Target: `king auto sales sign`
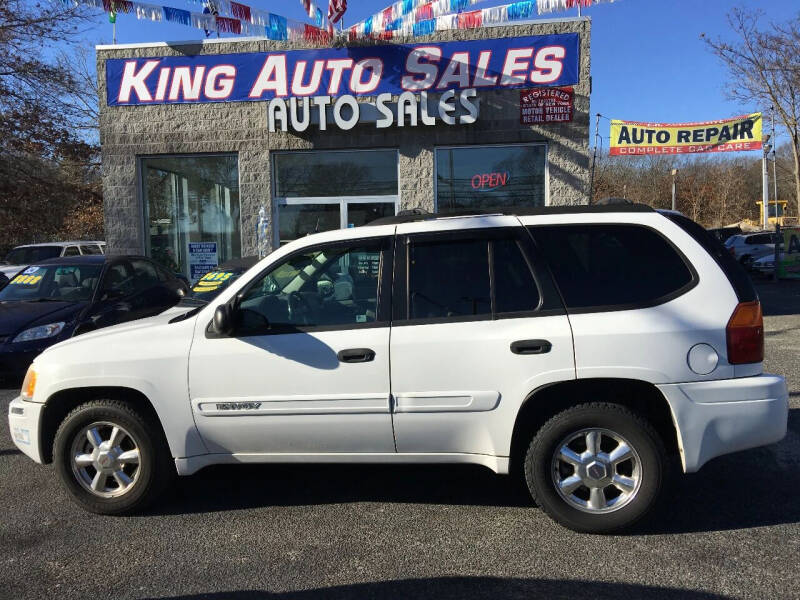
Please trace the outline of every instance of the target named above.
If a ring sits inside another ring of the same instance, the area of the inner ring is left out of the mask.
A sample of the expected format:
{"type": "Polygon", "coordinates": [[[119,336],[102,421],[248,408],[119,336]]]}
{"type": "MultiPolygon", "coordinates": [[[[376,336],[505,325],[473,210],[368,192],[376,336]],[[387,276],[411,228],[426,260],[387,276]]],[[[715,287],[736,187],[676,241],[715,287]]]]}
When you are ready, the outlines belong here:
{"type": "Polygon", "coordinates": [[[574,89],[570,86],[560,88],[541,88],[524,90],[520,91],[520,123],[524,125],[531,125],[553,123],[572,122],[574,113],[574,89]]]}

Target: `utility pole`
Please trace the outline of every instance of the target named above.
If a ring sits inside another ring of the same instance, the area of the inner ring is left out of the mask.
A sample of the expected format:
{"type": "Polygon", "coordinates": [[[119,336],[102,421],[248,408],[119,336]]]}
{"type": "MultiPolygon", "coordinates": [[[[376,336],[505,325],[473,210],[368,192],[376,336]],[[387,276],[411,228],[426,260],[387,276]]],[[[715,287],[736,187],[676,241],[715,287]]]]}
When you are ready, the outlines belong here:
{"type": "Polygon", "coordinates": [[[676,204],[676,177],[679,169],[671,169],[672,179],[672,200],[671,207],[672,211],[677,211],[676,204]]]}
{"type": "Polygon", "coordinates": [[[763,225],[762,230],[767,230],[768,228],[769,185],[768,162],[768,154],[772,147],[771,145],[767,143],[772,137],[769,135],[764,135],[764,142],[762,164],[762,219],[763,225]]]}
{"type": "Polygon", "coordinates": [[[590,179],[589,202],[590,206],[593,202],[593,197],[594,191],[593,187],[595,172],[596,160],[598,143],[599,135],[599,123],[601,115],[598,112],[596,116],[595,133],[595,142],[592,163],[590,179]]]}
{"type": "MultiPolygon", "coordinates": [[[[773,156],[773,184],[774,190],[775,214],[776,220],[778,217],[778,190],[776,166],[777,164],[777,141],[775,135],[775,109],[773,105],[771,113],[771,134],[773,141],[772,158],[773,156]]],[[[777,220],[776,222],[776,228],[777,226],[777,220]]]]}

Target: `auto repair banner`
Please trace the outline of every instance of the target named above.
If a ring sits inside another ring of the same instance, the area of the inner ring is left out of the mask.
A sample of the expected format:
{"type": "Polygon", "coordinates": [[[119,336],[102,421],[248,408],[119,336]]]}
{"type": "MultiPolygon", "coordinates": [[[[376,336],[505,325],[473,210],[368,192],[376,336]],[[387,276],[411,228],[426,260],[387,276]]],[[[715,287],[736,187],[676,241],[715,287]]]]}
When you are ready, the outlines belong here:
{"type": "Polygon", "coordinates": [[[698,153],[732,152],[758,150],[762,149],[762,113],[746,115],[723,120],[678,124],[648,123],[618,120],[611,120],[610,139],[610,156],[638,155],[668,155],[698,153]]]}
{"type": "Polygon", "coordinates": [[[119,59],[106,59],[107,104],[111,106],[155,104],[256,101],[277,98],[319,96],[375,96],[385,92],[396,95],[406,92],[459,90],[471,88],[488,90],[574,85],[579,83],[579,33],[453,42],[333,48],[270,52],[119,59]]]}

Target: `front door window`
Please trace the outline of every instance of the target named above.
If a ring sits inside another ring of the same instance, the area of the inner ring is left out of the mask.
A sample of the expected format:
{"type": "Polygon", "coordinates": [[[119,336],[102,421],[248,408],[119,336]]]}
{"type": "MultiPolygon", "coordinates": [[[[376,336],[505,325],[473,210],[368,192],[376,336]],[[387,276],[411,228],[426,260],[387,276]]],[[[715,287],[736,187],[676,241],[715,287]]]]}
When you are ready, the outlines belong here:
{"type": "Polygon", "coordinates": [[[294,255],[264,275],[252,285],[241,300],[239,307],[245,314],[237,334],[261,333],[259,324],[267,324],[273,332],[304,326],[354,326],[375,322],[377,318],[379,281],[382,251],[380,239],[372,243],[365,243],[354,246],[328,246],[304,251],[294,255]],[[247,331],[252,326],[258,331],[247,331]],[[247,312],[254,313],[248,319],[247,312]]]}

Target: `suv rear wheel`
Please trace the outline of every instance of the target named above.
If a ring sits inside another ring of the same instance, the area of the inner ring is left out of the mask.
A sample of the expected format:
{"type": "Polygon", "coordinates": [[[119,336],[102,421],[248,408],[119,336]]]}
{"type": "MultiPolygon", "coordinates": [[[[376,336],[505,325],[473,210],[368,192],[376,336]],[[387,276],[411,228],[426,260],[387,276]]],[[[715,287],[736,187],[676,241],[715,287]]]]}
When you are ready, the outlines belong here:
{"type": "Polygon", "coordinates": [[[535,434],[528,449],[524,465],[527,485],[533,498],[554,520],[576,532],[607,533],[628,528],[647,514],[657,501],[667,469],[667,457],[660,436],[646,420],[618,404],[593,403],[573,407],[554,416],[535,434]]]}
{"type": "Polygon", "coordinates": [[[168,448],[157,427],[130,405],[116,400],[94,400],[78,407],[68,414],[57,431],[54,442],[54,462],[62,482],[76,503],[90,512],[112,515],[125,514],[142,510],[160,493],[174,472],[168,448]]]}

